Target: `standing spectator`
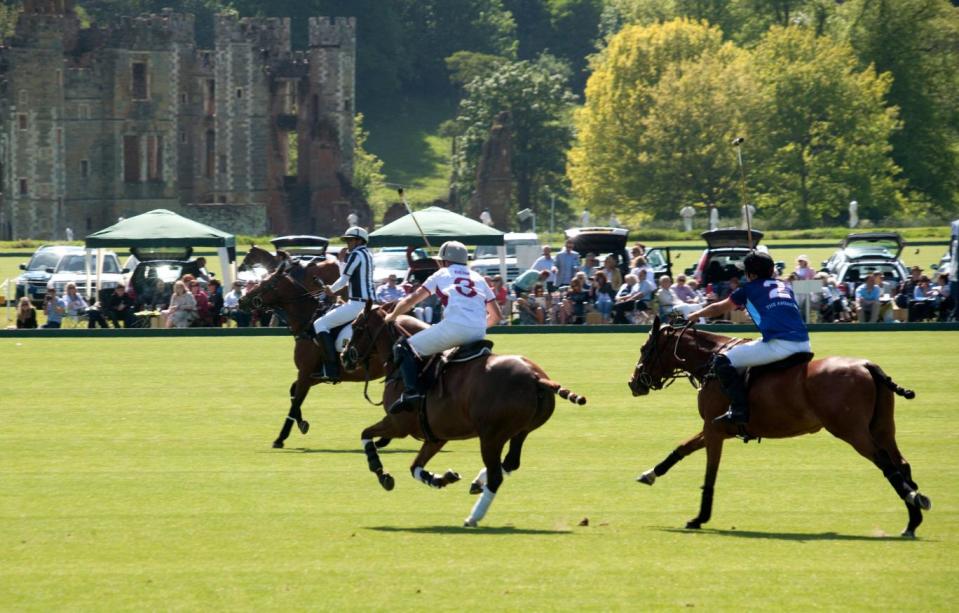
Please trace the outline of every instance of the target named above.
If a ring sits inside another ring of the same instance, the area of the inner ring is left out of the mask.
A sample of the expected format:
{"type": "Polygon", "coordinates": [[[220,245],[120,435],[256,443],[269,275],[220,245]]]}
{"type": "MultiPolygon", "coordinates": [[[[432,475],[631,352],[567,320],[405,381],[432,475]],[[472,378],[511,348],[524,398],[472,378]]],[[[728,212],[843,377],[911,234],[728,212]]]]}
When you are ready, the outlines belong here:
{"type": "Polygon", "coordinates": [[[209,317],[211,322],[214,327],[220,327],[222,321],[221,316],[224,300],[222,285],[219,280],[215,278],[211,278],[209,284],[209,317]]]}
{"type": "Polygon", "coordinates": [[[44,311],[47,321],[41,328],[61,328],[63,315],[66,311],[65,303],[60,300],[57,296],[55,288],[48,287],[44,300],[44,311]]]}
{"type": "Polygon", "coordinates": [[[578,272],[580,268],[580,254],[573,249],[573,241],[567,240],[563,249],[554,257],[555,263],[554,269],[556,277],[556,285],[559,287],[570,285],[574,274],[578,272]]]}
{"type": "Polygon", "coordinates": [[[397,278],[395,274],[390,274],[386,281],[377,288],[375,292],[376,303],[383,304],[396,301],[404,297],[406,294],[402,287],[397,286],[397,278]]]}
{"type": "Polygon", "coordinates": [[[123,321],[124,327],[129,328],[134,326],[135,322],[135,302],[131,294],[127,292],[125,287],[122,283],[118,283],[110,297],[106,307],[106,312],[116,329],[120,327],[120,321],[123,321]]]}
{"type": "Polygon", "coordinates": [[[198,271],[196,277],[203,285],[209,285],[210,281],[212,277],[210,273],[206,270],[206,261],[205,257],[198,257],[195,261],[198,271]]]}
{"type": "Polygon", "coordinates": [[[196,319],[197,313],[196,297],[188,290],[182,278],[174,283],[173,293],[170,297],[170,303],[168,308],[161,311],[161,316],[164,328],[186,328],[196,319]]]}
{"type": "Polygon", "coordinates": [[[797,259],[797,265],[795,273],[798,280],[810,280],[814,279],[816,273],[813,269],[809,267],[809,259],[807,255],[800,255],[797,259]]]}
{"type": "Polygon", "coordinates": [[[691,205],[687,205],[680,209],[680,215],[682,219],[685,231],[690,233],[693,229],[693,218],[695,215],[695,209],[691,205]]]}
{"type": "Polygon", "coordinates": [[[875,323],[878,319],[880,307],[881,289],[875,282],[875,277],[871,274],[866,276],[865,283],[859,286],[855,292],[858,315],[859,322],[875,323]]]}
{"type": "Polygon", "coordinates": [[[248,327],[250,324],[250,314],[239,310],[239,302],[243,294],[243,283],[239,281],[234,281],[231,291],[224,296],[224,300],[222,314],[236,321],[238,327],[248,327]]]}
{"type": "Polygon", "coordinates": [[[29,298],[25,296],[20,298],[17,309],[16,326],[17,329],[34,329],[38,327],[36,314],[36,310],[32,305],[29,298]]]}
{"type": "Polygon", "coordinates": [[[546,281],[546,290],[551,293],[556,290],[556,270],[555,261],[552,257],[551,253],[551,249],[548,245],[542,247],[542,255],[533,262],[532,267],[533,270],[547,271],[549,274],[546,281]]]}

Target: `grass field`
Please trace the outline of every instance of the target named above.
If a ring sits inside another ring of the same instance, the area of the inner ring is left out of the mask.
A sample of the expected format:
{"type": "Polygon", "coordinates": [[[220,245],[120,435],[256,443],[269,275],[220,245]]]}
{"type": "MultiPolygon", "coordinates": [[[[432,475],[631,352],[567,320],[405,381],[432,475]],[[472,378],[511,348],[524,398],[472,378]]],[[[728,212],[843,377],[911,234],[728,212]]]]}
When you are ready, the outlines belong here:
{"type": "Polygon", "coordinates": [[[294,434],[283,451],[269,448],[283,418],[292,371],[288,338],[0,339],[5,386],[0,391],[0,610],[271,610],[278,609],[455,610],[646,609],[686,608],[950,610],[959,594],[959,459],[955,421],[957,333],[820,333],[812,339],[818,354],[855,354],[876,360],[902,385],[916,389],[918,399],[897,405],[898,439],[924,492],[935,501],[915,542],[895,537],[907,522],[905,510],[877,469],[829,434],[759,444],[727,443],[712,521],[701,533],[680,529],[697,509],[705,457],[700,453],[680,463],[651,489],[632,480],[699,427],[692,388],[683,384],[634,400],[625,385],[643,338],[635,334],[496,336],[498,351],[528,353],[554,378],[590,398],[585,408],[562,402],[552,420],[528,438],[521,469],[507,479],[481,530],[459,528],[474,499],[467,495],[468,482],[480,467],[477,441],[454,442],[430,464],[434,472],[453,467],[465,480],[442,491],[430,490],[407,476],[417,443],[397,440],[381,457],[398,482],[393,493],[381,490],[358,447],[359,432],[381,411],[366,404],[356,383],[315,389],[303,408],[313,427],[307,436],[294,434]]]}

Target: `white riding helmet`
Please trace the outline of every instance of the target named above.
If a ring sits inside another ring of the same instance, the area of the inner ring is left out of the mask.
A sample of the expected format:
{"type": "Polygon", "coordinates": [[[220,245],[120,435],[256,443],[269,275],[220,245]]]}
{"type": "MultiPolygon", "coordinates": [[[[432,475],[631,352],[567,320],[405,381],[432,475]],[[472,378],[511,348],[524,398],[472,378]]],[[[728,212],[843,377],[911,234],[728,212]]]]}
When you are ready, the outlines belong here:
{"type": "Polygon", "coordinates": [[[352,226],[345,231],[341,238],[353,238],[362,240],[364,243],[368,243],[368,235],[367,231],[363,228],[358,226],[352,226]]]}
{"type": "Polygon", "coordinates": [[[458,241],[447,241],[440,247],[439,254],[439,259],[464,265],[468,264],[468,251],[464,244],[458,241]]]}

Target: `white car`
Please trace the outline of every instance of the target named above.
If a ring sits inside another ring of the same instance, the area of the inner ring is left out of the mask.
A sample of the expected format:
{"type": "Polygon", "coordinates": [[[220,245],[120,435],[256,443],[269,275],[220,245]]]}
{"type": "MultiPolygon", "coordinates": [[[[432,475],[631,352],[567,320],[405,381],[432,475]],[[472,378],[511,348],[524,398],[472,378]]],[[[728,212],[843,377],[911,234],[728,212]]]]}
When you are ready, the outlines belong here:
{"type": "MultiPolygon", "coordinates": [[[[19,265],[24,272],[17,278],[16,297],[27,296],[36,304],[41,304],[47,288],[53,286],[61,297],[65,293],[67,284],[71,282],[75,284],[81,294],[86,294],[87,273],[88,269],[91,277],[91,294],[88,299],[95,300],[99,290],[96,283],[96,252],[87,252],[84,248],[75,246],[41,246],[34,254],[28,263],[19,265]]],[[[120,267],[116,254],[111,251],[105,251],[101,279],[101,289],[111,289],[123,281],[123,271],[120,267]]]]}
{"type": "MultiPolygon", "coordinates": [[[[512,282],[521,273],[529,269],[534,261],[541,255],[542,246],[536,233],[505,233],[504,238],[505,247],[506,283],[512,282]]],[[[476,246],[470,268],[482,276],[494,276],[500,274],[500,260],[497,246],[476,246]]]]}
{"type": "MultiPolygon", "coordinates": [[[[373,278],[374,284],[378,285],[386,281],[390,275],[396,275],[398,282],[402,283],[406,278],[409,268],[409,261],[407,257],[407,249],[403,247],[385,247],[373,254],[373,278]]],[[[417,260],[429,257],[424,249],[415,249],[412,253],[412,259],[417,260]]]]}

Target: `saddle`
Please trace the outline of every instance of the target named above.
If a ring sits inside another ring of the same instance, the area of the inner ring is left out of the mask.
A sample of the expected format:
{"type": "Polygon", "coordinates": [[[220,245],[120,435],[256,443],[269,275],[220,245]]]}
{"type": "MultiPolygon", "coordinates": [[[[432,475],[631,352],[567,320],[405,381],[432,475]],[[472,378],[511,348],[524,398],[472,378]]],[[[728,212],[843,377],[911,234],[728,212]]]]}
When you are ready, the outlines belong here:
{"type": "Polygon", "coordinates": [[[440,381],[443,373],[449,364],[467,362],[480,357],[491,354],[494,343],[485,339],[456,347],[430,357],[420,368],[420,382],[422,390],[427,391],[440,381]]]}
{"type": "Polygon", "coordinates": [[[813,359],[815,353],[807,352],[800,352],[791,355],[781,360],[767,364],[748,368],[745,375],[745,384],[747,392],[754,381],[766,374],[777,371],[785,370],[795,366],[808,363],[813,359]]]}

